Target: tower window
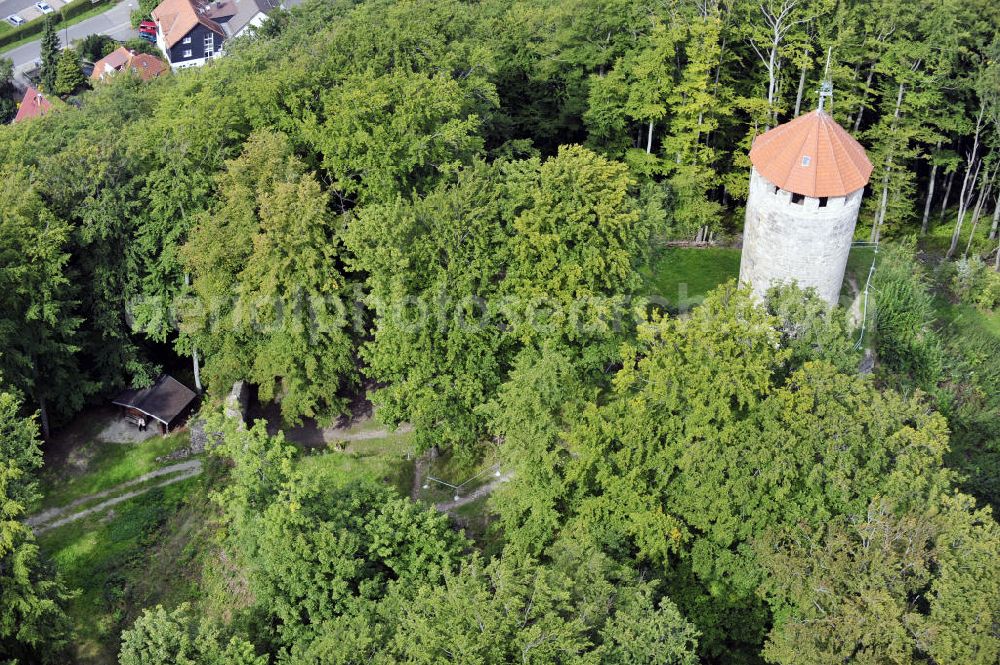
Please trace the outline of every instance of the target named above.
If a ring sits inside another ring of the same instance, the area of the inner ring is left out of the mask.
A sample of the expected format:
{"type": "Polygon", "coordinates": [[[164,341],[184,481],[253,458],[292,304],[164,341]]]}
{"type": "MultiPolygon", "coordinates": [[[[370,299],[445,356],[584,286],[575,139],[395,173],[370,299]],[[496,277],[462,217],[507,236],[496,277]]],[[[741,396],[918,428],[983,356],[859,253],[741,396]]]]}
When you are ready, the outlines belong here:
{"type": "Polygon", "coordinates": [[[802,205],[804,200],[804,195],[800,194],[793,193],[791,197],[791,203],[802,205]]]}
{"type": "Polygon", "coordinates": [[[827,207],[828,203],[828,197],[820,197],[818,206],[821,207],[827,207]]]}

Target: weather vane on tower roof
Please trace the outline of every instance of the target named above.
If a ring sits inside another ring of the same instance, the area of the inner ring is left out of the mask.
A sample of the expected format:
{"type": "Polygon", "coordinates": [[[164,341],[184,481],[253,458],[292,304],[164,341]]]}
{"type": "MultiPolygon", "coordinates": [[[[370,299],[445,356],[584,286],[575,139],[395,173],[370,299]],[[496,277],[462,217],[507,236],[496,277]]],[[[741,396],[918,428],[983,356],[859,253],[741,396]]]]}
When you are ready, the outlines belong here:
{"type": "Polygon", "coordinates": [[[829,75],[832,47],[828,47],[828,54],[824,76],[819,89],[819,96],[818,109],[820,112],[824,112],[824,106],[827,98],[832,97],[833,93],[833,85],[829,75]]]}

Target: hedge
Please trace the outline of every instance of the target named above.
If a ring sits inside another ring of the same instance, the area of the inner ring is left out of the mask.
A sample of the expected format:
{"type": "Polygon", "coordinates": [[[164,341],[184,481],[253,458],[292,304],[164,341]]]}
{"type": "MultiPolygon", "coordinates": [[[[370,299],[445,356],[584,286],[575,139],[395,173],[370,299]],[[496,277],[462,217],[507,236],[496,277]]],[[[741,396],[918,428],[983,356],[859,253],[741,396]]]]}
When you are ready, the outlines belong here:
{"type": "MultiPolygon", "coordinates": [[[[51,14],[57,26],[88,11],[95,6],[103,4],[112,4],[115,0],[73,0],[60,9],[58,13],[51,14]]],[[[42,16],[12,30],[0,35],[0,48],[43,32],[46,17],[42,16]]]]}

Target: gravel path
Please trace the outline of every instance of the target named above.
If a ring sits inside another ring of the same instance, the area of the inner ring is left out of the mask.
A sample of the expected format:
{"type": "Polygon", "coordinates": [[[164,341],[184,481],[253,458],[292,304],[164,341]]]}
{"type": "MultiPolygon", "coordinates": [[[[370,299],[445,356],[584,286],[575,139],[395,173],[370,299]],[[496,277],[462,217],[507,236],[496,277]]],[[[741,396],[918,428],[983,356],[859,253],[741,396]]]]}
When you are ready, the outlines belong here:
{"type": "Polygon", "coordinates": [[[160,468],[116,486],[75,500],[65,506],[48,509],[25,519],[25,524],[31,527],[38,534],[100,512],[127,500],[141,495],[154,488],[164,487],[198,475],[202,472],[202,460],[189,460],[160,468]],[[123,491],[162,476],[171,476],[165,480],[157,484],[119,494],[123,491]],[[82,505],[108,497],[113,497],[78,512],[72,512],[82,505]]]}

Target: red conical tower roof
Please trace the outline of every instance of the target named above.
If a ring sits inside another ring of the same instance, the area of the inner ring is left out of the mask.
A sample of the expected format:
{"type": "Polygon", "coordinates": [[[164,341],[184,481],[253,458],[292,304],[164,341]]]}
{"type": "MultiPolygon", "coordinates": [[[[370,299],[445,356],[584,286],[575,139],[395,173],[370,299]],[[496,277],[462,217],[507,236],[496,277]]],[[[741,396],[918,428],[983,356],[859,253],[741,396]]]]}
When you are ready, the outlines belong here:
{"type": "Polygon", "coordinates": [[[770,182],[784,190],[814,198],[844,196],[863,187],[868,183],[873,167],[860,143],[822,110],[815,110],[756,137],[749,154],[750,160],[758,172],[770,182]]]}

